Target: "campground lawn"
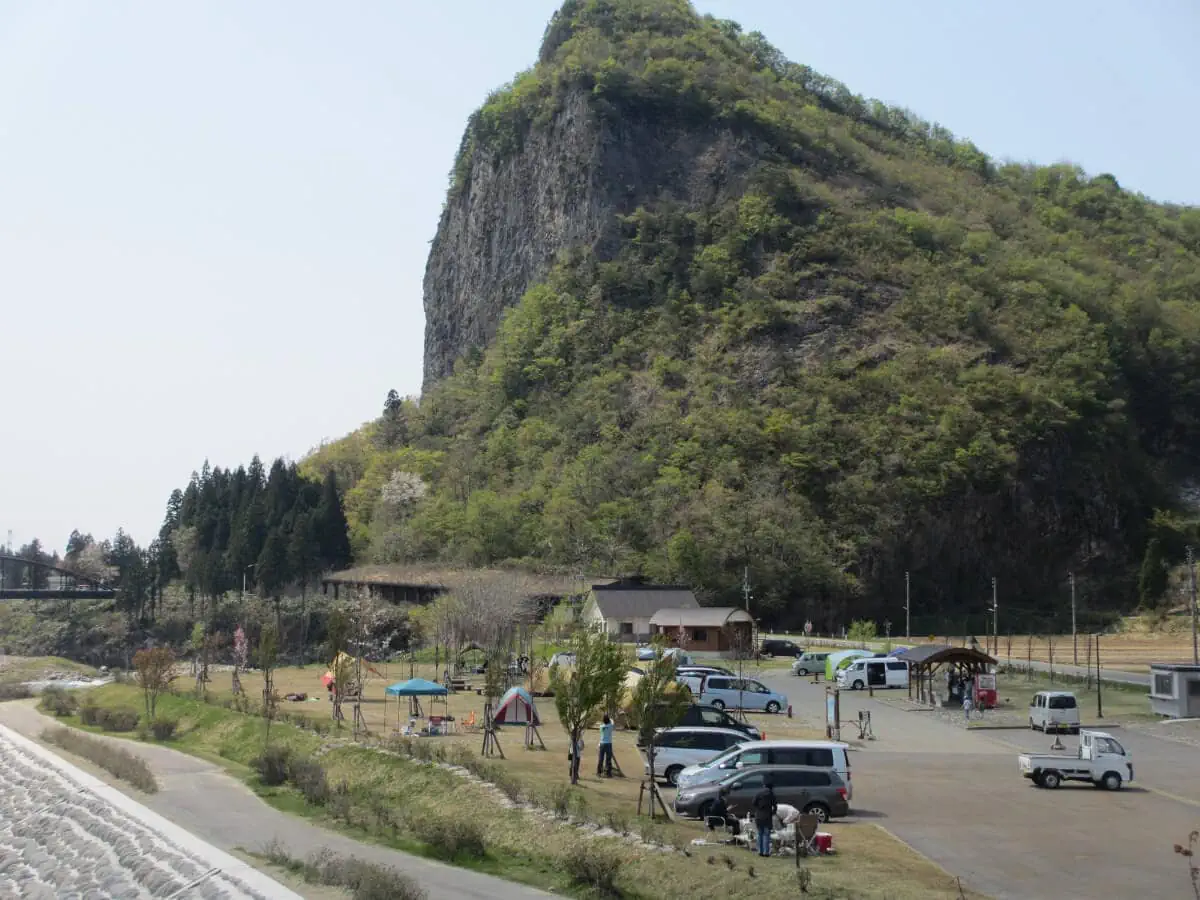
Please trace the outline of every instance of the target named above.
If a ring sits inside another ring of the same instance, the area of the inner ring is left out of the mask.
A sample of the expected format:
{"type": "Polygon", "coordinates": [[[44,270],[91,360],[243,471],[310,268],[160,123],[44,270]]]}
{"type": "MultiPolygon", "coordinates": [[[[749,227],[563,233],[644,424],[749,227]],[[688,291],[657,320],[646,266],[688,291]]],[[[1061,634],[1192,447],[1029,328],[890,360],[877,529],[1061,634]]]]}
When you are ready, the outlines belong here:
{"type": "MultiPolygon", "coordinates": [[[[522,727],[501,732],[506,759],[479,760],[481,737],[476,734],[417,739],[422,755],[436,755],[504,783],[505,792],[524,801],[515,807],[493,787],[456,770],[351,742],[349,728],[321,735],[303,726],[310,720],[330,725],[330,711],[317,667],[278,670],[275,684],[280,694],[317,689],[318,702],[283,702],[280,709],[291,721],[271,725],[271,746],[287,746],[295,757],[314,757],[322,766],[335,799],[314,806],[293,786],[266,787],[254,773],[254,760],[263,753],[264,719],[219,705],[228,697],[228,673],[216,674],[208,704],[187,693],[162,696],[158,713],[179,720],[179,730],[169,746],[220,763],[276,807],[313,818],[356,837],[431,856],[446,857],[446,820],[463,819],[475,823],[484,837],[484,853],[458,853],[454,863],[559,892],[583,895],[588,891],[568,876],[569,859],[585,846],[602,858],[619,860],[616,888],[627,898],[691,898],[699,891],[732,895],[749,891],[766,898],[798,895],[796,868],[792,859],[761,860],[747,851],[689,844],[708,833],[696,822],[653,822],[635,813],[642,766],[630,733],[619,734],[616,754],[628,778],[597,779],[585,763],[581,785],[567,788],[566,742],[549,698],[537,701],[547,750],[524,750],[522,727]],[[430,833],[428,822],[441,822],[441,832],[430,833]]],[[[839,823],[831,826],[838,855],[807,860],[814,896],[846,898],[952,898],[960,896],[955,879],[872,823],[839,823]]],[[[381,692],[389,679],[408,676],[407,668],[368,682],[364,714],[377,739],[388,736],[395,723],[395,701],[384,705],[381,692]]],[[[85,692],[99,705],[142,708],[142,691],[130,684],[115,684],[85,692]]],[[[763,717],[769,736],[813,736],[811,730],[783,716],[763,717]]],[[[449,713],[461,722],[472,710],[482,713],[482,700],[472,692],[450,697],[449,713]]],[[[241,677],[249,698],[261,693],[261,680],[251,672],[241,677]]],[[[594,735],[587,741],[588,763],[596,750],[594,735]]]]}

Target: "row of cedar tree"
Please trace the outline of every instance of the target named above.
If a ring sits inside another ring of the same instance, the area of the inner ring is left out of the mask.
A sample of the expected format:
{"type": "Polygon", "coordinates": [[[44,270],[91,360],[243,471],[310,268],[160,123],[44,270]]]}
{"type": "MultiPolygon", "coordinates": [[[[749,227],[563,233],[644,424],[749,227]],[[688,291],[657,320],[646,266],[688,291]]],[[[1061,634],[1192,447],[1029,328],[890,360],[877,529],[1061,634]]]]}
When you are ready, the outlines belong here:
{"type": "MultiPolygon", "coordinates": [[[[277,458],[267,473],[256,455],[249,466],[227,469],[204,467],[192,476],[187,488],[171,493],[161,531],[148,547],[140,547],[121,529],[112,540],[97,541],[89,534],[72,531],[61,566],[117,588],[117,605],[133,621],[154,621],[165,587],[180,579],[191,593],[213,598],[245,586],[275,599],[290,585],[307,585],[323,571],[347,567],[351,560],[346,519],[333,472],[321,482],[302,477],[294,464],[277,458]]],[[[17,552],[23,558],[58,565],[60,560],[44,551],[36,540],[17,552]]],[[[28,567],[31,588],[47,578],[45,571],[28,567]]]]}

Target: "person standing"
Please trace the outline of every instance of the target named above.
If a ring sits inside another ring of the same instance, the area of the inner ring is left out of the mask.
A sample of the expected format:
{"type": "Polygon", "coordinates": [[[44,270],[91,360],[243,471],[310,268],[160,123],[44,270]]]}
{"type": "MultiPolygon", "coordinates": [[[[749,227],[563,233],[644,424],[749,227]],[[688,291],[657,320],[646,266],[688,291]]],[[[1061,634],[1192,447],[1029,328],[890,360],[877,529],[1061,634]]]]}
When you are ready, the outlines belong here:
{"type": "Polygon", "coordinates": [[[763,857],[769,857],[771,852],[771,831],[778,804],[774,793],[771,779],[768,777],[764,779],[764,787],[752,800],[757,836],[758,854],[763,857]]]}
{"type": "Polygon", "coordinates": [[[606,767],[605,775],[611,779],[613,772],[613,737],[614,725],[609,715],[605,713],[600,727],[599,752],[597,766],[597,776],[601,775],[602,769],[606,767]]]}
{"type": "Polygon", "coordinates": [[[964,690],[963,695],[962,707],[964,712],[964,721],[969,724],[971,710],[972,708],[972,700],[970,690],[964,690]]]}

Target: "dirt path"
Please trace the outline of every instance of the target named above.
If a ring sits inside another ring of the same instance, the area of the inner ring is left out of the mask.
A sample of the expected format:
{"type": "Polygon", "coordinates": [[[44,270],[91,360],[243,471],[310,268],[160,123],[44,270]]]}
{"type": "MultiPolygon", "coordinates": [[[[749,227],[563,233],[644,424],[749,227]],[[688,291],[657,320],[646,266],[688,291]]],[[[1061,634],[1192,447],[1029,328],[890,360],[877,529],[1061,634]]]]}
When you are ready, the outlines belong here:
{"type": "MultiPolygon", "coordinates": [[[[161,789],[153,796],[137,794],[137,800],[171,821],[222,849],[256,851],[275,840],[293,856],[303,858],[324,847],[339,855],[350,855],[399,869],[417,880],[432,898],[455,900],[528,900],[552,895],[497,878],[442,864],[380,846],[359,842],[274,809],[255,796],[249,789],[215,765],[165,747],[103,737],[146,759],[158,780],[161,789]]],[[[35,740],[52,721],[26,702],[0,703],[0,723],[35,740]]]]}

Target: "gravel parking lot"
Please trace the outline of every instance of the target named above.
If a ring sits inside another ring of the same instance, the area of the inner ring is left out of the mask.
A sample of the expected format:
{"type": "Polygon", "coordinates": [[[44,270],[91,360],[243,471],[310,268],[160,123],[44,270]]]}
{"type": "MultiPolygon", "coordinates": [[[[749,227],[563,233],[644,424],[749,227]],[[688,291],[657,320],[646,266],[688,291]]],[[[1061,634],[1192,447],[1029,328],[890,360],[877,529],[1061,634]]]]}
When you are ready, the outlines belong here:
{"type": "MultiPolygon", "coordinates": [[[[234,874],[215,870],[212,860],[183,847],[90,787],[86,776],[72,777],[71,767],[55,765],[27,741],[0,726],[0,854],[0,897],[19,897],[31,900],[62,898],[136,900],[173,897],[200,900],[269,900],[296,895],[283,889],[263,891],[246,884],[234,874]]],[[[132,807],[132,800],[120,804],[132,807]]]]}

